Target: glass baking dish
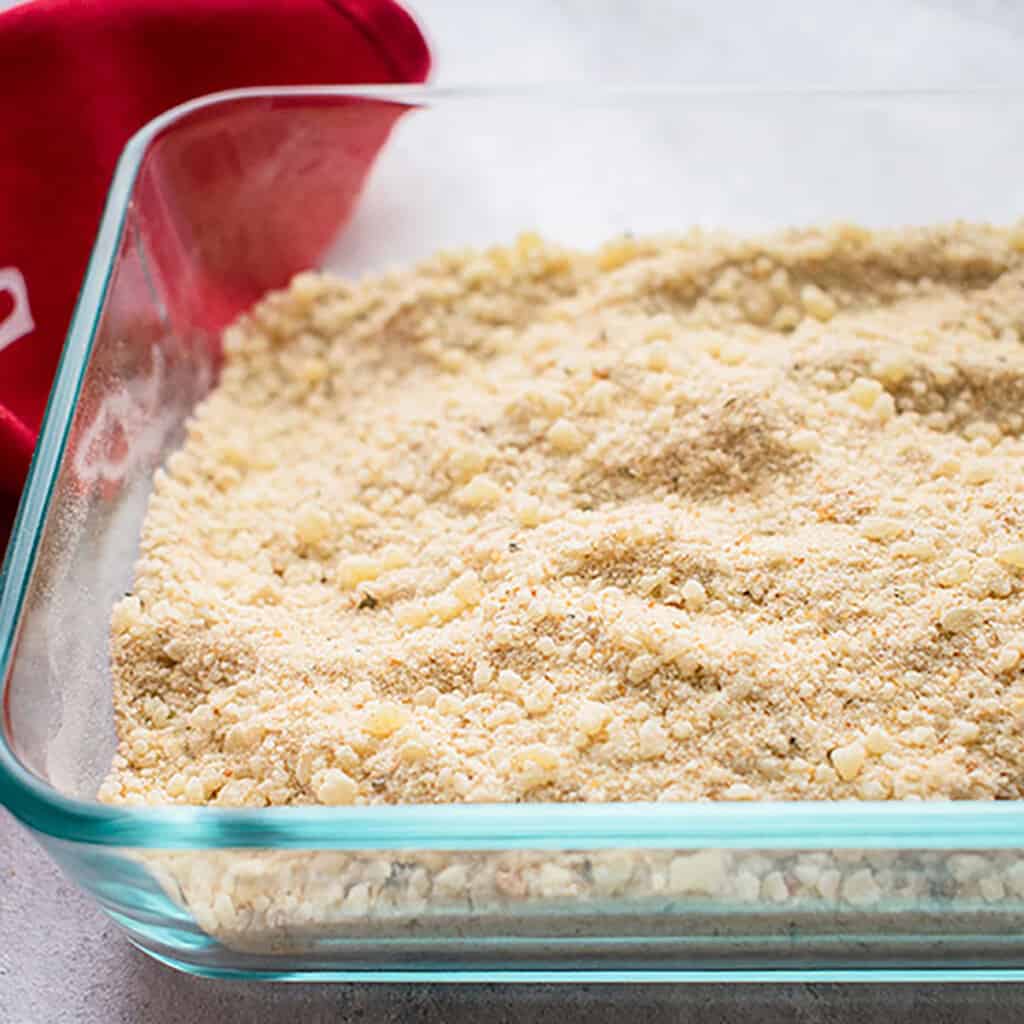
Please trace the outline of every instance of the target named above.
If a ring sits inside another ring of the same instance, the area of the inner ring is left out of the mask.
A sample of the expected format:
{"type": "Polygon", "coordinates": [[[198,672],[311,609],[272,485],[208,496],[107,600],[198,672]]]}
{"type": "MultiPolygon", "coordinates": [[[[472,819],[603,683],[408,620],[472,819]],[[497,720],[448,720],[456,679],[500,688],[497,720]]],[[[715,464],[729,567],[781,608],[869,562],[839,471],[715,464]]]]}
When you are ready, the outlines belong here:
{"type": "Polygon", "coordinates": [[[219,328],[263,291],[313,263],[352,275],[459,245],[507,241],[526,228],[559,242],[590,246],[622,232],[663,233],[699,224],[748,231],[845,219],[876,226],[970,219],[1010,222],[1024,213],[1024,97],[1006,92],[775,93],[681,90],[480,92],[377,87],[249,90],[198,99],[155,120],[130,142],[118,168],[68,338],[4,569],[0,624],[0,668],[4,684],[0,797],[54,858],[148,953],[185,970],[223,977],[476,980],[1024,979],[1024,811],[1012,802],[424,806],[242,810],[100,805],[93,797],[115,751],[107,636],[111,606],[128,586],[153,472],[182,439],[184,420],[217,378],[219,328]]]}

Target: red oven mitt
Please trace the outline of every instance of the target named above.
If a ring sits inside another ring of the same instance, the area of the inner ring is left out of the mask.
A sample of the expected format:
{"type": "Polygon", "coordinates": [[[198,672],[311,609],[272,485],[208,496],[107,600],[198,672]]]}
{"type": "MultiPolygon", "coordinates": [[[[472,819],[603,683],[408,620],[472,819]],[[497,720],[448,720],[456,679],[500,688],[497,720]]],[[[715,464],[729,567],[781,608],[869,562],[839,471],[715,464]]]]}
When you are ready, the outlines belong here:
{"type": "Polygon", "coordinates": [[[115,163],[127,139],[150,119],[173,106],[206,93],[244,86],[424,81],[430,67],[429,51],[413,19],[393,0],[36,0],[0,14],[0,556],[4,547],[115,163]]]}

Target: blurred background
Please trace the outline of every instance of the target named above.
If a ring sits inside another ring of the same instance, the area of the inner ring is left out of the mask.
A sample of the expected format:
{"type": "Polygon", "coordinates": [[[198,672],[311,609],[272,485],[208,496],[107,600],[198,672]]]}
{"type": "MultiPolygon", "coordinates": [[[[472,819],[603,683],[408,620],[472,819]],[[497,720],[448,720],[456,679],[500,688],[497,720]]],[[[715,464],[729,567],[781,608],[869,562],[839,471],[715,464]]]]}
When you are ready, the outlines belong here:
{"type": "Polygon", "coordinates": [[[416,14],[431,43],[435,57],[434,81],[447,84],[567,81],[727,84],[852,86],[1024,84],[1024,6],[1015,0],[785,0],[772,3],[743,0],[523,0],[513,3],[475,3],[470,0],[412,0],[406,6],[416,14]]]}

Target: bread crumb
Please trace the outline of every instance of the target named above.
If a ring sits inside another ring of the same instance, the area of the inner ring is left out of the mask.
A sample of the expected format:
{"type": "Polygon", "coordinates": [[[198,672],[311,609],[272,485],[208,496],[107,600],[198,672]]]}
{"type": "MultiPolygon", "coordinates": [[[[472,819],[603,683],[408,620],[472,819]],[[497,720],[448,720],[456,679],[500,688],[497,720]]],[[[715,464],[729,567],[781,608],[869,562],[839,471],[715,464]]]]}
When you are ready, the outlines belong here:
{"type": "Polygon", "coordinates": [[[550,428],[547,433],[547,439],[554,448],[560,452],[569,453],[576,452],[585,445],[585,436],[574,424],[564,419],[558,419],[550,428]]]}
{"type": "Polygon", "coordinates": [[[639,756],[644,759],[658,758],[663,755],[668,747],[669,741],[668,736],[660,722],[651,718],[644,722],[639,731],[639,756]]]}
{"type": "MultiPolygon", "coordinates": [[[[439,254],[412,268],[354,282],[308,273],[264,299],[227,331],[221,381],[199,407],[153,490],[132,587],[110,616],[119,753],[99,798],[115,802],[252,806],[499,801],[1019,798],[1018,688],[1024,632],[1021,502],[1024,253],[1001,228],[962,225],[875,232],[844,226],[749,238],[697,233],[684,239],[622,240],[592,254],[555,247],[528,233],[509,248],[439,254]]],[[[727,889],[722,859],[675,855],[658,884],[678,892],[727,889]]],[[[570,891],[581,880],[542,870],[504,879],[511,891],[570,891]]],[[[744,886],[767,900],[798,889],[791,872],[757,871],[744,886]]],[[[850,880],[815,880],[823,898],[863,899],[883,873],[850,880]]],[[[380,883],[351,883],[338,899],[349,914],[380,899],[380,883]]]]}
{"type": "Polygon", "coordinates": [[[1024,542],[1007,546],[1000,549],[995,553],[995,559],[1007,566],[1018,569],[1024,569],[1024,542]]]}
{"type": "Polygon", "coordinates": [[[941,616],[940,623],[943,630],[950,633],[958,633],[972,629],[983,621],[982,613],[976,608],[969,606],[956,606],[945,611],[941,616]]]}
{"type": "Polygon", "coordinates": [[[704,609],[707,603],[707,595],[705,589],[699,580],[691,578],[687,580],[682,589],[682,596],[687,608],[692,611],[700,611],[704,609]]]}
{"type": "Polygon", "coordinates": [[[835,315],[837,308],[835,301],[829,294],[814,284],[807,284],[801,290],[800,295],[801,303],[806,311],[819,320],[828,321],[835,315]]]}
{"type": "Polygon", "coordinates": [[[671,892],[679,894],[692,893],[715,895],[723,888],[727,874],[727,854],[716,850],[707,850],[677,856],[670,862],[668,872],[668,885],[671,892]]]}
{"type": "Polygon", "coordinates": [[[492,480],[484,474],[476,475],[464,488],[457,493],[456,498],[460,505],[470,508],[480,508],[496,504],[502,497],[501,488],[492,480]]]}
{"type": "Polygon", "coordinates": [[[365,731],[376,737],[380,738],[389,736],[403,726],[408,720],[409,714],[403,706],[392,701],[384,701],[371,704],[363,724],[365,731]]]}
{"type": "Polygon", "coordinates": [[[577,713],[577,724],[586,736],[592,737],[601,731],[611,716],[611,710],[605,705],[596,701],[587,700],[582,702],[577,713]]]}
{"type": "Polygon", "coordinates": [[[358,787],[354,780],[340,770],[332,768],[324,772],[317,787],[317,798],[321,803],[329,805],[340,805],[353,803],[358,793],[358,787]]]}
{"type": "Polygon", "coordinates": [[[955,743],[966,744],[974,743],[979,737],[980,733],[980,729],[977,723],[959,719],[953,721],[950,726],[949,735],[951,741],[955,743]]]}
{"type": "Polygon", "coordinates": [[[901,536],[906,529],[903,523],[898,520],[886,517],[870,516],[862,520],[860,528],[863,536],[868,539],[880,541],[892,539],[901,536]]]}
{"type": "Polygon", "coordinates": [[[871,868],[863,868],[851,874],[843,881],[840,894],[842,899],[851,904],[858,907],[867,906],[877,903],[882,895],[882,891],[871,868]]]}
{"type": "Polygon", "coordinates": [[[785,903],[789,898],[790,894],[788,884],[780,871],[774,871],[767,874],[761,884],[761,897],[768,902],[777,903],[785,903]]]}
{"type": "Polygon", "coordinates": [[[865,410],[871,409],[883,392],[882,384],[871,378],[859,377],[854,380],[848,392],[851,400],[865,410]]]}
{"type": "Polygon", "coordinates": [[[998,470],[994,460],[986,459],[973,459],[964,466],[963,474],[966,482],[973,485],[987,483],[996,477],[998,470]]]}
{"type": "Polygon", "coordinates": [[[845,782],[857,777],[861,771],[866,761],[866,751],[864,745],[858,741],[845,746],[837,748],[831,752],[830,758],[836,771],[845,782]]]}
{"type": "Polygon", "coordinates": [[[812,453],[819,451],[821,447],[821,441],[819,435],[810,430],[802,429],[795,432],[790,438],[790,442],[797,451],[812,453]]]}
{"type": "Polygon", "coordinates": [[[1002,648],[999,652],[995,666],[995,670],[997,674],[1007,674],[1013,671],[1021,662],[1024,657],[1020,648],[1016,648],[1008,645],[1002,648]]]}
{"type": "Polygon", "coordinates": [[[893,742],[884,730],[876,726],[869,730],[864,739],[864,746],[867,753],[874,756],[882,755],[893,749],[893,742]]]}

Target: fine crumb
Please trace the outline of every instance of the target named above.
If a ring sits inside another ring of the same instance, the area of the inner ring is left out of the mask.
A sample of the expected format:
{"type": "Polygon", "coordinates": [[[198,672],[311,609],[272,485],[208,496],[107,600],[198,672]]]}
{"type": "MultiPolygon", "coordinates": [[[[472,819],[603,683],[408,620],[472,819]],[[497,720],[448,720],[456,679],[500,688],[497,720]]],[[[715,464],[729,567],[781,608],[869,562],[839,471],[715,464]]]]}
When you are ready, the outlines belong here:
{"type": "MultiPolygon", "coordinates": [[[[1024,787],[1019,734],[1024,697],[1024,252],[1011,231],[967,225],[873,233],[843,225],[752,240],[695,232],[677,239],[615,240],[593,254],[562,249],[525,234],[513,247],[441,254],[416,267],[356,282],[310,273],[268,297],[226,332],[223,378],[190,421],[186,442],[158,476],[145,523],[133,591],[113,609],[112,641],[119,752],[99,797],[109,802],[245,806],[473,801],[1019,798],[1024,787]]],[[[724,855],[679,854],[664,869],[669,893],[716,893],[727,885],[724,855]]],[[[821,896],[871,905],[887,883],[881,872],[813,874],[821,896]]],[[[797,884],[790,874],[748,872],[739,897],[784,902],[797,884]]],[[[570,892],[583,877],[558,869],[534,879],[502,874],[499,888],[570,892]]],[[[611,859],[592,876],[609,893],[627,885],[632,868],[611,859]]],[[[345,913],[362,913],[380,888],[362,879],[344,894],[345,913]]],[[[466,879],[437,875],[437,891],[462,891],[466,879]]],[[[1003,882],[989,879],[978,891],[998,900],[1003,882]]]]}

